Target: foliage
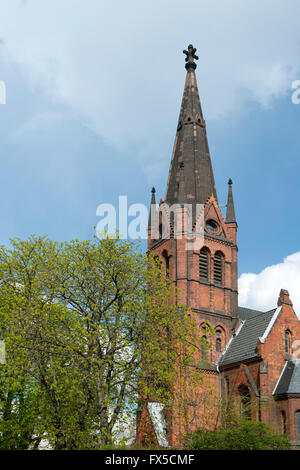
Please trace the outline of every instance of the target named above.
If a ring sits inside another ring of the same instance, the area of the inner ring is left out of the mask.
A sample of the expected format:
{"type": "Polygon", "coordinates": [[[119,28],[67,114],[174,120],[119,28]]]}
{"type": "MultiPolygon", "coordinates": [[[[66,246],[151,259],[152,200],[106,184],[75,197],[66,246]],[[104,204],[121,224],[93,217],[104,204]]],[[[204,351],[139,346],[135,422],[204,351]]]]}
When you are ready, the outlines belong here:
{"type": "Polygon", "coordinates": [[[25,448],[37,448],[44,438],[55,449],[94,449],[112,445],[116,428],[120,429],[136,411],[138,391],[140,400],[152,397],[167,405],[172,401],[172,388],[178,366],[191,375],[191,359],[197,347],[188,335],[192,324],[177,300],[177,292],[152,258],[141,254],[133,242],[117,239],[99,239],[58,243],[45,238],[33,236],[26,240],[13,239],[11,249],[0,248],[0,333],[6,344],[6,364],[0,367],[0,448],[6,449],[25,448]]]}
{"type": "Polygon", "coordinates": [[[218,430],[211,431],[200,429],[186,436],[185,445],[185,449],[206,450],[286,450],[290,448],[290,442],[286,435],[274,434],[272,428],[265,423],[247,420],[242,420],[235,426],[225,428],[218,430]]]}

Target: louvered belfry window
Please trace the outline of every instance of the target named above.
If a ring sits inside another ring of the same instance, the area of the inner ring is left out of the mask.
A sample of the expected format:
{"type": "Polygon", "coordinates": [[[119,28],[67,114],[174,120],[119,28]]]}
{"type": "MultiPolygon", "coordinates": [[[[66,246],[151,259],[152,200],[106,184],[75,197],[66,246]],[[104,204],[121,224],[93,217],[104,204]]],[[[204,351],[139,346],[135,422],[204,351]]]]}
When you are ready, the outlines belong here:
{"type": "Polygon", "coordinates": [[[209,254],[207,249],[206,248],[202,248],[200,251],[199,270],[200,268],[200,281],[204,281],[208,282],[209,278],[209,254]]]}
{"type": "Polygon", "coordinates": [[[214,283],[217,285],[222,285],[223,281],[223,270],[222,255],[220,252],[216,252],[214,258],[214,283]]]}

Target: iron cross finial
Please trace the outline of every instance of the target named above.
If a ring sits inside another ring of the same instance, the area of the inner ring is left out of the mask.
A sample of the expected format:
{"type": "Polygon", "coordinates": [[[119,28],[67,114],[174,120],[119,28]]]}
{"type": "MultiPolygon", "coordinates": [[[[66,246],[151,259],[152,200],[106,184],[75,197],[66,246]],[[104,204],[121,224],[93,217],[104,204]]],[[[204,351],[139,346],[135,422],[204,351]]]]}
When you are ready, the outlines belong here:
{"type": "Polygon", "coordinates": [[[188,46],[188,50],[184,50],[183,53],[186,54],[185,62],[186,60],[185,68],[188,70],[190,68],[196,69],[197,65],[194,61],[194,59],[196,60],[200,59],[199,58],[195,53],[197,49],[193,47],[192,43],[188,46]]]}

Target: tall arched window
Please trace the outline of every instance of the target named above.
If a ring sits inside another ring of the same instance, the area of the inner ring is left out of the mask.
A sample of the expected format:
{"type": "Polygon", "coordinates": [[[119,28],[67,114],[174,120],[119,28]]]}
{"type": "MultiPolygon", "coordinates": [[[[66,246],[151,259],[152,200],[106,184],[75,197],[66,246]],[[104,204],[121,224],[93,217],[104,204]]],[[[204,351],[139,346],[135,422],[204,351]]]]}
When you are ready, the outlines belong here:
{"type": "Polygon", "coordinates": [[[214,259],[214,283],[217,285],[222,285],[223,283],[223,254],[219,251],[218,250],[215,254],[214,259]]]}
{"type": "Polygon", "coordinates": [[[219,324],[215,329],[216,338],[215,343],[216,352],[221,352],[222,350],[222,344],[223,346],[226,341],[225,340],[224,330],[219,324]]]}
{"type": "Polygon", "coordinates": [[[290,336],[291,336],[289,331],[287,331],[289,330],[285,331],[285,352],[288,354],[290,354],[290,336]]]}
{"type": "Polygon", "coordinates": [[[250,392],[247,386],[243,384],[240,384],[238,388],[239,394],[240,392],[241,404],[241,414],[244,419],[251,419],[251,397],[250,392]]]}
{"type": "Polygon", "coordinates": [[[203,281],[208,282],[209,280],[209,250],[205,247],[203,247],[200,251],[199,267],[200,275],[200,281],[203,281]]]}
{"type": "Polygon", "coordinates": [[[295,414],[296,428],[296,434],[298,440],[300,437],[300,410],[297,410],[295,414]]]}

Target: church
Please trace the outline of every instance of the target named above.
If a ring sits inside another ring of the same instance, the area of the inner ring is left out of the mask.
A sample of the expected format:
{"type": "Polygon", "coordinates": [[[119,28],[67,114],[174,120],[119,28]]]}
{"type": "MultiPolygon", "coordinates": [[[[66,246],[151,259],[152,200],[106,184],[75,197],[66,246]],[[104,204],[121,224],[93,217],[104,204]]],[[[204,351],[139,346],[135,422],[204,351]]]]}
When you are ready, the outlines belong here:
{"type": "MultiPolygon", "coordinates": [[[[163,223],[159,227],[159,232],[156,237],[151,230],[151,214],[149,219],[148,236],[148,251],[158,257],[167,270],[170,279],[180,290],[180,300],[196,320],[199,335],[205,337],[205,326],[208,321],[214,331],[211,347],[203,352],[206,361],[199,361],[199,365],[203,370],[220,403],[226,403],[232,397],[238,405],[240,411],[245,417],[274,425],[278,433],[287,433],[295,448],[300,449],[300,325],[287,289],[281,289],[278,299],[274,299],[274,308],[266,312],[238,306],[238,255],[237,234],[238,226],[235,212],[232,179],[228,180],[228,195],[226,213],[223,217],[218,200],[207,137],[206,126],[201,107],[196,77],[196,49],[189,44],[185,60],[186,78],[164,201],[160,199],[159,206],[176,204],[183,208],[187,203],[194,209],[200,204],[204,209],[204,238],[200,248],[188,249],[188,236],[176,240],[172,222],[169,218],[169,237],[163,237],[163,223]]],[[[167,414],[161,413],[161,420],[156,419],[149,402],[139,417],[137,429],[137,441],[143,442],[146,430],[155,444],[177,446],[185,432],[184,425],[174,419],[175,409],[167,414]]],[[[193,428],[211,426],[205,419],[205,409],[212,414],[201,400],[203,390],[200,385],[198,390],[194,390],[195,400],[190,406],[197,419],[193,428]],[[202,413],[197,411],[202,407],[202,413]]],[[[193,231],[196,226],[196,210],[193,210],[193,231]]],[[[156,204],[155,191],[153,187],[151,204],[156,204]]],[[[222,413],[218,410],[218,424],[222,425],[222,413]]]]}

